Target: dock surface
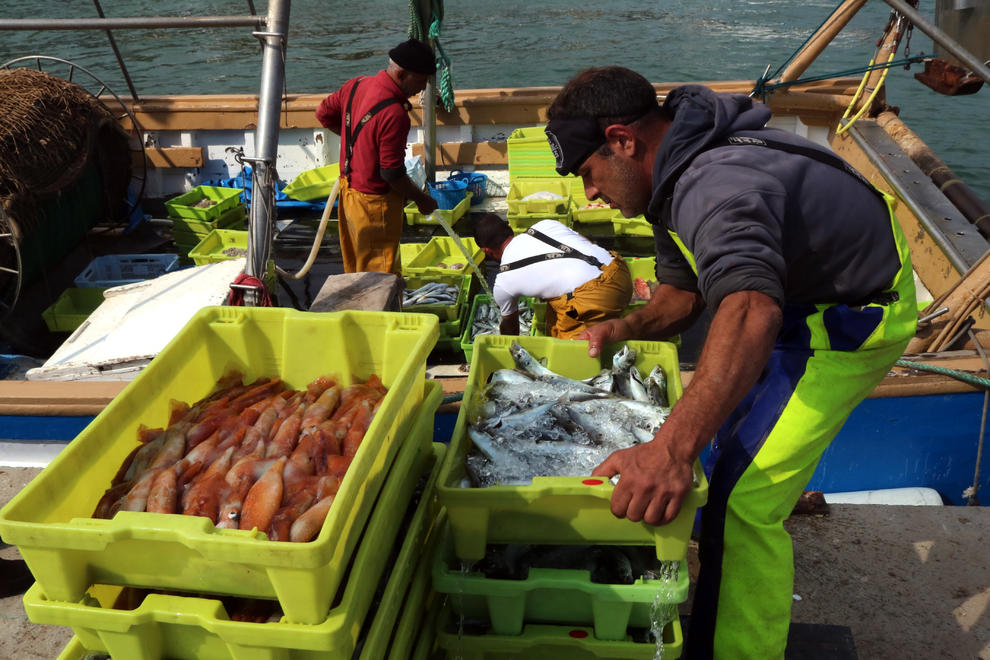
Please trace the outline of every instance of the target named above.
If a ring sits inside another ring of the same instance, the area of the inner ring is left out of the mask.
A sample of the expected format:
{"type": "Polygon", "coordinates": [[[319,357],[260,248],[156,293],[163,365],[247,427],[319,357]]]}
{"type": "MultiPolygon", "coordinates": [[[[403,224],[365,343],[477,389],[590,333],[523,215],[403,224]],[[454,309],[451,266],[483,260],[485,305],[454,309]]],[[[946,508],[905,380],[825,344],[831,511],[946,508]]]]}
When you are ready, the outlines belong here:
{"type": "MultiPolygon", "coordinates": [[[[857,656],[862,660],[918,658],[990,659],[990,562],[986,561],[990,538],[990,507],[891,506],[887,505],[832,505],[828,516],[793,515],[786,524],[794,539],[796,576],[792,620],[796,624],[813,624],[818,634],[849,628],[857,656]]],[[[0,599],[0,658],[55,659],[72,636],[69,628],[31,624],[27,619],[19,595],[0,599]]],[[[33,468],[0,468],[0,506],[8,501],[40,470],[33,468]]],[[[826,638],[819,652],[802,658],[846,660],[850,655],[836,652],[826,638]]],[[[692,543],[688,558],[694,584],[697,551],[692,543]]],[[[10,559],[19,557],[15,547],[0,549],[0,557],[10,559]]],[[[689,603],[681,609],[687,615],[689,603]]]]}

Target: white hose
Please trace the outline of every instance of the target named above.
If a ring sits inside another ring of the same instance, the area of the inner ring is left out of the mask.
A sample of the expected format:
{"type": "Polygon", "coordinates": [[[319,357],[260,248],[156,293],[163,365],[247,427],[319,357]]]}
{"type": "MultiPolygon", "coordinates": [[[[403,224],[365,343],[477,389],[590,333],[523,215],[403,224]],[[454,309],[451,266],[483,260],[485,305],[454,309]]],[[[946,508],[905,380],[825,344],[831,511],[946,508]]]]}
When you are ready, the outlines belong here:
{"type": "Polygon", "coordinates": [[[289,273],[276,266],[276,270],[281,276],[293,279],[300,279],[306,275],[314,263],[324,236],[325,230],[332,208],[340,189],[340,177],[334,183],[334,184],[324,209],[308,259],[299,271],[294,274],[289,273]]]}

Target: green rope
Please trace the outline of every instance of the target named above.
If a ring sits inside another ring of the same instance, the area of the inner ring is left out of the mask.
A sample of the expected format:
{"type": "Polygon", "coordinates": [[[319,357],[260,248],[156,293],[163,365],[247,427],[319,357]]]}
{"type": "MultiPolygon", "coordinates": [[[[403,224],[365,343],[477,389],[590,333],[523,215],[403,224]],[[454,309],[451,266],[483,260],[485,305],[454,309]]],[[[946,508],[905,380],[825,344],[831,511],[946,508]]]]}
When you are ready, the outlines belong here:
{"type": "Polygon", "coordinates": [[[969,373],[928,364],[902,359],[898,359],[895,363],[896,366],[935,373],[948,376],[980,388],[986,389],[990,389],[990,379],[980,377],[969,373]]]}
{"type": "Polygon", "coordinates": [[[444,405],[462,401],[463,397],[463,392],[455,393],[444,396],[440,405],[444,405]]]}
{"type": "Polygon", "coordinates": [[[451,60],[445,53],[439,41],[443,17],[443,0],[431,0],[431,13],[429,29],[424,31],[423,20],[419,13],[416,0],[410,0],[410,26],[408,32],[409,37],[425,42],[432,41],[437,53],[437,88],[442,105],[447,112],[452,111],[454,107],[454,90],[450,70],[451,60]]]}

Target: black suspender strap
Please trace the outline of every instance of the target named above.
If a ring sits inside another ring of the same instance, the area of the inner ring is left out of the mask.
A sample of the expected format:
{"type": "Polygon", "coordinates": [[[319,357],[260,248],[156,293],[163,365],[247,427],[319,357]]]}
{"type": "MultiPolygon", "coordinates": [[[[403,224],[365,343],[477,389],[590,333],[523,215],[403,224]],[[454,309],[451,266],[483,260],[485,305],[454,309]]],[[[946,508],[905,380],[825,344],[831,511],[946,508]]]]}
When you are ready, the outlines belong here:
{"type": "Polygon", "coordinates": [[[581,252],[530,227],[525,233],[548,245],[562,251],[561,252],[549,253],[527,257],[499,267],[499,272],[506,272],[544,261],[548,261],[563,258],[574,258],[582,260],[595,267],[601,269],[606,265],[595,257],[581,252]]]}
{"type": "Polygon", "coordinates": [[[342,171],[343,175],[349,176],[351,169],[350,163],[353,155],[353,145],[364,126],[380,111],[390,105],[402,102],[397,98],[393,97],[384,99],[375,105],[359,119],[352,132],[351,125],[351,114],[353,101],[358,85],[364,78],[360,78],[353,84],[345,109],[344,121],[345,125],[344,137],[346,150],[344,165],[342,171]]]}
{"type": "Polygon", "coordinates": [[[707,146],[695,155],[668,179],[662,204],[659,214],[659,224],[664,227],[669,227],[672,207],[673,188],[677,181],[684,172],[701,153],[717,148],[727,146],[759,146],[803,156],[840,170],[854,177],[866,186],[876,195],[883,198],[883,194],[855,169],[839,157],[827,152],[811,148],[770,139],[746,136],[730,136],[707,146]]]}
{"type": "Polygon", "coordinates": [[[733,145],[744,145],[761,146],[803,156],[840,170],[854,177],[866,186],[875,194],[882,197],[882,193],[874,186],[859,172],[845,161],[837,156],[827,152],[799,145],[762,138],[739,136],[731,136],[719,143],[712,144],[710,148],[733,145]]]}

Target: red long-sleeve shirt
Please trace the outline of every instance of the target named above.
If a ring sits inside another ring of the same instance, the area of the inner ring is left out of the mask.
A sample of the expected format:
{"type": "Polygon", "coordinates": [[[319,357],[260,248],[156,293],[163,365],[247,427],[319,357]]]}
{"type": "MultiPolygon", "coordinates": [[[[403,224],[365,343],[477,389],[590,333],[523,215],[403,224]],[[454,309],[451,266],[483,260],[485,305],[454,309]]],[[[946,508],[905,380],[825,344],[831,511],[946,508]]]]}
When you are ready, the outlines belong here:
{"type": "Polygon", "coordinates": [[[352,79],[322,101],[315,114],[320,124],[341,136],[340,162],[342,167],[346,157],[346,142],[344,124],[346,106],[354,84],[358,85],[351,107],[351,129],[352,133],[363,115],[381,100],[394,97],[401,102],[389,105],[379,111],[362,129],[354,143],[349,180],[350,187],[367,194],[384,194],[390,190],[390,185],[380,176],[379,169],[404,169],[406,143],[411,124],[407,111],[408,105],[406,96],[384,70],[380,71],[376,76],[352,79]]]}

